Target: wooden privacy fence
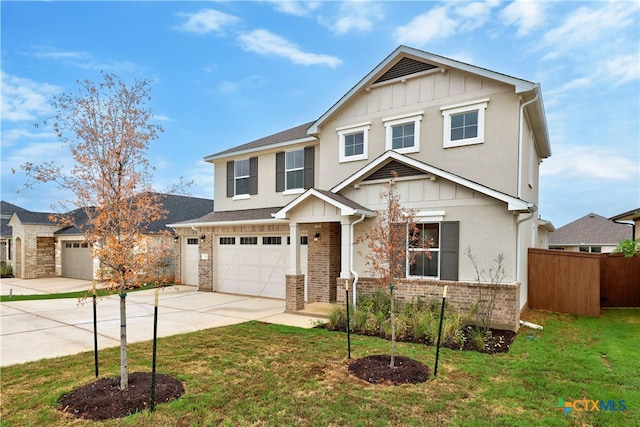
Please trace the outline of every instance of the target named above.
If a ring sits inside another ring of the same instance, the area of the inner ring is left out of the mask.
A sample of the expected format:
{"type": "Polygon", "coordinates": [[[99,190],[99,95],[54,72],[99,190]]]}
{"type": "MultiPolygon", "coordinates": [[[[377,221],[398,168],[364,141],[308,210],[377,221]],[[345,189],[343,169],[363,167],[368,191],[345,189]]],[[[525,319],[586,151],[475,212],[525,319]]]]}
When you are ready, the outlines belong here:
{"type": "Polygon", "coordinates": [[[590,316],[599,316],[601,307],[640,307],[640,256],[626,258],[619,254],[589,254],[577,252],[566,252],[554,250],[529,249],[528,258],[528,305],[532,308],[590,316]]]}

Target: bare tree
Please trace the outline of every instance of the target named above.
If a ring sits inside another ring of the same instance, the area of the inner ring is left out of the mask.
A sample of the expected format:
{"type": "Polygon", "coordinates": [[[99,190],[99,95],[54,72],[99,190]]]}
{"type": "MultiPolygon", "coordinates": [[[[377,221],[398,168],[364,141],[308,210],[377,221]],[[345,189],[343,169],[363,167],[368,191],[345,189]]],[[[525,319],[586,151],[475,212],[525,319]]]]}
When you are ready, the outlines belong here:
{"type": "Polygon", "coordinates": [[[146,226],[166,216],[160,195],[151,191],[152,168],[147,158],[147,151],[151,141],[157,139],[162,127],[151,123],[152,111],[145,105],[149,100],[149,80],[136,81],[128,87],[117,75],[103,74],[104,81],[96,84],[87,80],[78,83],[78,93],[66,93],[54,98],[53,104],[57,111],[53,128],[65,146],[70,150],[74,163],[69,169],[54,160],[37,165],[28,162],[22,166],[32,183],[54,182],[75,196],[75,201],[61,200],[53,206],[59,214],[52,218],[63,226],[75,226],[82,232],[95,257],[99,260],[107,285],[118,290],[120,297],[121,390],[128,389],[128,371],[126,317],[126,291],[139,285],[149,278],[149,267],[158,263],[153,257],[166,257],[166,253],[149,247],[149,237],[144,235],[146,226]]]}
{"type": "Polygon", "coordinates": [[[420,231],[415,224],[415,213],[411,210],[403,209],[400,203],[400,196],[395,181],[397,173],[392,170],[392,179],[384,185],[384,189],[380,194],[380,199],[385,202],[386,208],[377,212],[377,221],[376,225],[368,229],[362,237],[356,242],[364,242],[369,249],[365,255],[366,264],[370,269],[379,287],[389,289],[391,304],[390,316],[391,326],[391,349],[390,366],[395,368],[395,299],[393,293],[397,279],[406,276],[407,266],[413,264],[416,252],[407,249],[409,245],[413,248],[423,247],[420,231]],[[406,236],[410,236],[409,242],[406,236]]]}

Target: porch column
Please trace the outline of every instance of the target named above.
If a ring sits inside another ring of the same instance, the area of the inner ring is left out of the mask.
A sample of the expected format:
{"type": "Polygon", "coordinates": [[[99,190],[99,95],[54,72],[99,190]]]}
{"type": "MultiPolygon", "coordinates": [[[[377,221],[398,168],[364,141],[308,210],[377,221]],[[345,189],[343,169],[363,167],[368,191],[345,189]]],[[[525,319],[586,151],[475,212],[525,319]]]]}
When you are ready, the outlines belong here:
{"type": "Polygon", "coordinates": [[[351,234],[350,217],[343,217],[340,222],[341,226],[341,264],[340,279],[350,279],[351,277],[350,267],[351,243],[351,234]]]}
{"type": "Polygon", "coordinates": [[[290,221],[290,248],[289,275],[302,275],[300,257],[300,240],[298,224],[290,221]]]}

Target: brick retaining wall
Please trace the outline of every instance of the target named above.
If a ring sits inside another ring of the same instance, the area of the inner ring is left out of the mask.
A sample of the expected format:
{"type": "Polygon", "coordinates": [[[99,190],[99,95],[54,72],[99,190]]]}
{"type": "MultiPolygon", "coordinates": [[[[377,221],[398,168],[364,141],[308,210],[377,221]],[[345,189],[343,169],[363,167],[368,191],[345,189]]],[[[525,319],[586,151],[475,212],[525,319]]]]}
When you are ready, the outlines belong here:
{"type": "MultiPolygon", "coordinates": [[[[396,301],[400,304],[411,302],[414,298],[419,297],[428,300],[442,298],[444,286],[448,286],[447,303],[463,312],[468,312],[477,304],[481,296],[486,297],[496,292],[496,302],[491,321],[491,327],[501,329],[517,331],[519,326],[520,310],[520,283],[496,284],[417,279],[397,279],[395,291],[396,301]]],[[[373,293],[379,287],[373,278],[362,277],[357,282],[357,296],[373,293]]],[[[336,284],[337,294],[337,303],[345,304],[344,279],[338,279],[336,284]]],[[[479,323],[478,318],[473,323],[479,323]]],[[[387,286],[384,291],[388,291],[387,286]]],[[[352,299],[351,292],[349,298],[352,299]]]]}

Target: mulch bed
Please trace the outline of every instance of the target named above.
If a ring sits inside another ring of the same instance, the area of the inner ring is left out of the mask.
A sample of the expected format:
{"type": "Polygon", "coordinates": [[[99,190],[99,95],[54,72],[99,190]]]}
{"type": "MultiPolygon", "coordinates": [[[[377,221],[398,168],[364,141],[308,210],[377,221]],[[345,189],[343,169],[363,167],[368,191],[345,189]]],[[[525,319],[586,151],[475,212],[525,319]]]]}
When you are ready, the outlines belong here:
{"type": "Polygon", "coordinates": [[[462,345],[452,342],[447,342],[442,346],[444,347],[456,350],[471,351],[475,351],[489,354],[504,353],[508,352],[513,342],[517,336],[517,333],[509,330],[493,329],[489,329],[490,335],[485,339],[484,348],[479,348],[470,335],[470,330],[471,326],[468,326],[462,329],[465,337],[465,341],[462,345]]]}
{"type": "Polygon", "coordinates": [[[429,379],[429,369],[420,363],[412,359],[405,357],[396,355],[394,358],[394,367],[390,367],[390,355],[372,355],[355,360],[349,364],[348,371],[356,377],[373,384],[385,384],[389,385],[414,384],[425,382],[429,379]]]}
{"type": "MultiPolygon", "coordinates": [[[[129,374],[128,390],[119,390],[120,377],[102,378],[95,381],[60,397],[58,401],[58,409],[77,417],[96,421],[122,417],[151,408],[151,373],[136,372],[129,374]]],[[[182,382],[171,376],[162,374],[156,374],[156,384],[155,401],[156,405],[176,399],[183,395],[185,391],[182,382]]]]}

